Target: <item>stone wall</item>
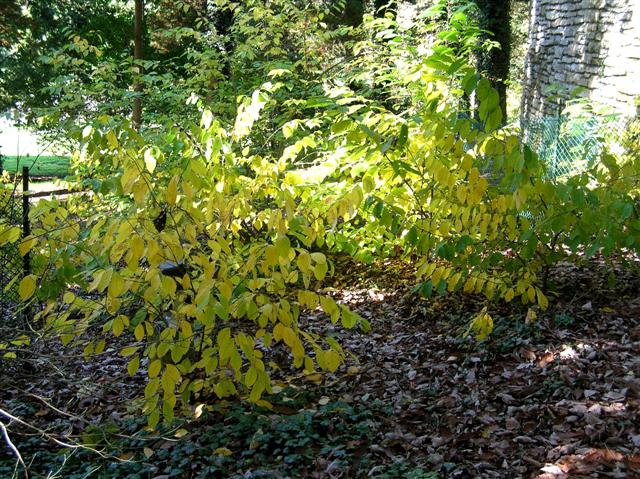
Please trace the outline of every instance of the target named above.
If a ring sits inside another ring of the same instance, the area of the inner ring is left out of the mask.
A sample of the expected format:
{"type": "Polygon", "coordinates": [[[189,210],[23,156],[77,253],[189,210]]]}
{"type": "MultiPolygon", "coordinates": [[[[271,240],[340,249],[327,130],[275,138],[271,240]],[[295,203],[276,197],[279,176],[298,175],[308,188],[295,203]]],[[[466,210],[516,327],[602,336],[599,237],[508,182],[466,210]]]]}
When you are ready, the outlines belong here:
{"type": "Polygon", "coordinates": [[[531,0],[530,23],[522,103],[522,117],[526,119],[542,115],[557,115],[569,93],[579,87],[587,89],[582,95],[610,106],[624,115],[633,116],[638,114],[636,100],[640,98],[640,0],[531,0]]]}

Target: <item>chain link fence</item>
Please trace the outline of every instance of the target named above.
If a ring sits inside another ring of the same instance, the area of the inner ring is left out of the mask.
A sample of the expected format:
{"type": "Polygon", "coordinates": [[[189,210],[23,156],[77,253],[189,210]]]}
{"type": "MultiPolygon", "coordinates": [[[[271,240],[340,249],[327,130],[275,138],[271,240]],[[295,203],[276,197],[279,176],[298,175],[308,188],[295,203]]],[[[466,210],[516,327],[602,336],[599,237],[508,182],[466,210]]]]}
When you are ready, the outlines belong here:
{"type": "Polygon", "coordinates": [[[603,116],[581,115],[574,117],[543,117],[521,122],[521,133],[523,141],[530,146],[547,166],[547,177],[554,179],[558,179],[580,173],[597,163],[604,152],[614,155],[619,159],[627,158],[640,159],[640,119],[623,118],[613,115],[603,116]]]}
{"type": "MultiPolygon", "coordinates": [[[[30,273],[29,255],[21,256],[19,248],[19,241],[10,241],[0,247],[0,332],[21,326],[29,313],[21,303],[18,291],[19,282],[24,275],[30,273]]],[[[4,185],[0,184],[0,232],[11,235],[18,231],[20,236],[25,236],[28,232],[29,228],[28,211],[29,207],[28,198],[19,193],[15,184],[4,185]]],[[[23,187],[26,186],[28,191],[28,168],[22,173],[27,175],[23,180],[23,187]]]]}

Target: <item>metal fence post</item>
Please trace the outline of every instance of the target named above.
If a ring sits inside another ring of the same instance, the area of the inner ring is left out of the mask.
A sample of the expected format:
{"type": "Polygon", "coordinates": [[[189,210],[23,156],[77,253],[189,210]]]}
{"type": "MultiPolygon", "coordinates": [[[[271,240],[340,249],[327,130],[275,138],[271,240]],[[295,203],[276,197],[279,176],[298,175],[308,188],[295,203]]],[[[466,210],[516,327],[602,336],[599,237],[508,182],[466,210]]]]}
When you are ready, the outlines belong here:
{"type": "MultiPolygon", "coordinates": [[[[22,233],[23,239],[30,235],[30,227],[29,212],[30,208],[29,197],[29,167],[24,165],[22,173],[22,182],[23,186],[22,201],[22,233]]],[[[23,258],[23,268],[24,276],[31,274],[30,255],[28,251],[23,258]]]]}

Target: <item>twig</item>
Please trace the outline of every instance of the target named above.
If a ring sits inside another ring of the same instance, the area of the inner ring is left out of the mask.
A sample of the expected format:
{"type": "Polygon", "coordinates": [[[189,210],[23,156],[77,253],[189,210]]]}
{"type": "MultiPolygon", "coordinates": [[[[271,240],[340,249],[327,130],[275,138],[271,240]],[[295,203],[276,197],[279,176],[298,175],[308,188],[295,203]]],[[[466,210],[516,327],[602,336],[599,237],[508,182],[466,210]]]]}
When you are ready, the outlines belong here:
{"type": "Polygon", "coordinates": [[[2,434],[8,447],[9,447],[17,458],[18,463],[21,464],[24,470],[25,476],[28,479],[29,476],[27,467],[19,451],[15,445],[14,445],[9,436],[6,427],[3,422],[0,421],[0,429],[2,430],[2,434]]]}
{"type": "Polygon", "coordinates": [[[43,403],[48,407],[59,414],[81,422],[85,424],[92,424],[85,419],[81,417],[67,412],[59,409],[51,404],[42,397],[38,395],[19,389],[21,391],[25,394],[29,396],[33,397],[37,399],[43,403]]]}
{"type": "Polygon", "coordinates": [[[72,444],[61,441],[45,431],[11,414],[0,408],[0,415],[4,416],[9,419],[33,430],[39,433],[41,437],[45,438],[63,447],[70,449],[84,449],[95,453],[104,459],[114,459],[120,462],[131,462],[133,461],[122,459],[112,455],[108,455],[98,450],[88,446],[80,444],[72,444]]]}

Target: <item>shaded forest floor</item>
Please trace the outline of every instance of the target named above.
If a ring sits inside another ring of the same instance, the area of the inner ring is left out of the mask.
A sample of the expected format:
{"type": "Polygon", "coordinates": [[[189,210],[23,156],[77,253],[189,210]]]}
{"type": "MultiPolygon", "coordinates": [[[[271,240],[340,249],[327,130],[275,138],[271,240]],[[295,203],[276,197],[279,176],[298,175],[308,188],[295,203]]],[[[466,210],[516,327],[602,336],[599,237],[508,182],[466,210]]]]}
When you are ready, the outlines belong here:
{"type": "MultiPolygon", "coordinates": [[[[28,361],[0,361],[0,407],[41,430],[11,422],[8,433],[30,467],[31,477],[236,478],[431,478],[482,477],[525,478],[640,477],[640,278],[620,268],[612,285],[608,268],[594,260],[580,268],[562,264],[553,272],[555,298],[534,324],[525,325],[526,308],[516,305],[489,305],[496,326],[492,337],[481,343],[463,336],[470,319],[486,305],[482,298],[454,295],[423,300],[412,294],[413,272],[398,261],[369,266],[340,261],[331,294],[371,321],[374,330],[367,334],[333,327],[320,312],[302,318],[303,328],[335,335],[351,356],[335,375],[300,376],[299,372],[283,370],[276,374],[272,411],[232,402],[212,402],[194,422],[178,423],[153,435],[139,431],[144,424],[136,398],[144,386],[144,370],[131,379],[126,375],[126,359],[118,356],[116,347],[87,362],[81,354],[51,343],[40,343],[28,361]],[[41,437],[43,431],[62,442],[94,442],[99,453],[81,448],[67,449],[41,437]]],[[[4,444],[0,450],[0,477],[12,477],[15,462],[4,444]]]]}

